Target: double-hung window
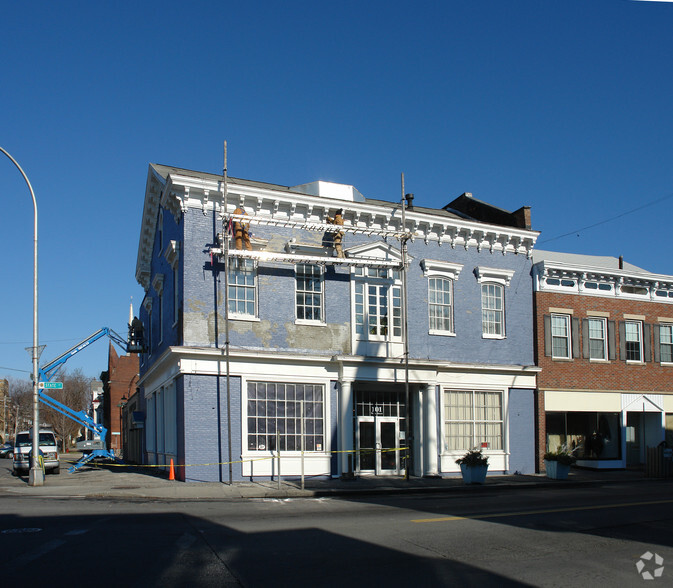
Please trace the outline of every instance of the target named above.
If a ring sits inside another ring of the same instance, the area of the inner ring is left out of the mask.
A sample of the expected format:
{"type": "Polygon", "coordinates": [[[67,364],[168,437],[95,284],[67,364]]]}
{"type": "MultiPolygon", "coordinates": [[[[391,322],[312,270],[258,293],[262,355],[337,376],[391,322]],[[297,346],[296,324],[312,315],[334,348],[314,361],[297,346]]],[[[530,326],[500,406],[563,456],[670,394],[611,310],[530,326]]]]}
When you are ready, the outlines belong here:
{"type": "Polygon", "coordinates": [[[502,450],[504,446],[503,419],[503,393],[499,391],[448,390],[444,389],[444,428],[446,449],[450,451],[464,451],[474,448],[486,448],[490,450],[502,450]]]}
{"type": "Polygon", "coordinates": [[[454,286],[464,265],[450,262],[430,259],[422,259],[421,264],[424,274],[428,279],[428,297],[429,331],[431,335],[455,335],[454,312],[454,286]]]}
{"type": "Polygon", "coordinates": [[[642,326],[642,322],[638,321],[625,321],[625,335],[626,361],[643,362],[643,349],[642,326]]]}
{"type": "Polygon", "coordinates": [[[441,277],[429,277],[428,284],[429,291],[428,296],[429,318],[430,332],[443,333],[453,333],[453,280],[441,277]]]}
{"type": "Polygon", "coordinates": [[[504,288],[502,285],[493,283],[486,283],[481,285],[482,295],[482,332],[484,336],[491,337],[503,337],[505,333],[504,310],[504,288]]]}
{"type": "Polygon", "coordinates": [[[357,339],[372,341],[385,341],[400,340],[402,336],[402,294],[398,271],[371,267],[365,268],[359,267],[354,270],[354,302],[353,306],[355,333],[357,339]]]}
{"type": "Polygon", "coordinates": [[[603,360],[607,359],[607,345],[606,320],[602,318],[588,318],[588,341],[584,341],[589,347],[589,359],[598,360],[603,360]]]}
{"type": "Polygon", "coordinates": [[[505,287],[510,285],[515,270],[477,266],[474,271],[481,286],[481,306],[482,338],[489,338],[504,339],[506,335],[505,322],[505,287]]]}
{"type": "Polygon", "coordinates": [[[242,317],[255,317],[257,304],[256,289],[256,281],[257,270],[254,260],[246,259],[234,259],[230,261],[229,272],[229,306],[228,310],[231,315],[242,317]]]}
{"type": "Polygon", "coordinates": [[[555,314],[551,316],[552,342],[552,357],[559,359],[571,359],[571,317],[568,315],[557,315],[555,314]]]}
{"type": "Polygon", "coordinates": [[[663,363],[673,363],[673,324],[660,324],[659,329],[660,361],[663,363]]]}
{"type": "Polygon", "coordinates": [[[316,265],[298,264],[295,269],[296,277],[296,317],[298,321],[324,322],[323,299],[323,275],[321,267],[316,265]]]}

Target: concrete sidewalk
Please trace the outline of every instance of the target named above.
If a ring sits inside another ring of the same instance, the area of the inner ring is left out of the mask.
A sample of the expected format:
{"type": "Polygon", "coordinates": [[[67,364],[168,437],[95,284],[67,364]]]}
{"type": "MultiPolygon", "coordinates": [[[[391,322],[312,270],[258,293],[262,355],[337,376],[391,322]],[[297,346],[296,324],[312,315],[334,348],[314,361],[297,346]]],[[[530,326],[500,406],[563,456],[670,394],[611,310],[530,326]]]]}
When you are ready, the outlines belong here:
{"type": "Polygon", "coordinates": [[[0,478],[0,494],[14,496],[71,497],[182,500],[211,500],[345,496],[361,496],[381,494],[486,492],[496,489],[509,489],[537,487],[575,487],[638,482],[649,480],[642,471],[625,470],[603,471],[572,469],[569,478],[563,481],[552,480],[543,475],[522,475],[488,476],[484,485],[474,486],[465,485],[461,478],[413,478],[406,480],[401,477],[360,477],[353,480],[306,478],[304,490],[300,486],[300,479],[281,480],[280,488],[277,481],[243,482],[226,483],[169,481],[155,470],[129,467],[116,467],[112,465],[86,466],[71,474],[67,470],[78,458],[77,454],[66,454],[62,458],[61,475],[47,475],[43,487],[32,487],[27,484],[27,476],[22,478],[4,475],[0,478]]]}

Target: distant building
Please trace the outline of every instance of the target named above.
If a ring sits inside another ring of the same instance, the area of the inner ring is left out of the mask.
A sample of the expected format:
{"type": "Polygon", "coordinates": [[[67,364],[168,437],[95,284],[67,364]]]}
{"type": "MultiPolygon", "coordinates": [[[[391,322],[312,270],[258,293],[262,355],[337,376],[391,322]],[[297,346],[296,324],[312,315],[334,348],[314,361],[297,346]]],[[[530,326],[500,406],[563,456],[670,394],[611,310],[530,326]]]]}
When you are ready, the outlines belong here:
{"type": "Polygon", "coordinates": [[[109,343],[108,370],[101,373],[101,379],[103,386],[103,425],[108,429],[106,441],[106,446],[121,456],[123,452],[123,439],[122,435],[123,409],[131,395],[135,393],[138,376],[138,355],[132,354],[119,356],[111,343],[109,343]]]}
{"type": "Polygon", "coordinates": [[[283,476],[314,475],[401,475],[408,446],[411,475],[458,475],[455,459],[475,446],[490,455],[490,473],[535,472],[535,378],[530,255],[538,234],[531,230],[529,208],[510,213],[465,194],[441,209],[420,206],[407,199],[403,226],[401,203],[366,198],[353,187],[320,181],[293,187],[229,178],[225,200],[221,176],[150,164],[147,180],[136,275],[146,294],[140,313],[148,349],[141,357],[139,383],[145,415],[145,452],[150,464],[179,464],[175,474],[188,481],[221,481],[266,478],[278,474],[273,456],[281,451],[283,476]],[[241,249],[223,235],[228,227],[241,238],[241,249]],[[402,271],[405,234],[414,237],[408,242],[407,271],[402,271]],[[344,225],[331,223],[341,210],[344,225]]]}
{"type": "Polygon", "coordinates": [[[646,447],[656,446],[673,433],[673,276],[654,274],[616,258],[557,253],[537,250],[533,254],[533,271],[536,317],[536,357],[541,371],[538,377],[539,400],[538,459],[541,468],[544,451],[564,445],[574,450],[580,466],[599,468],[622,468],[645,463],[646,447]]]}

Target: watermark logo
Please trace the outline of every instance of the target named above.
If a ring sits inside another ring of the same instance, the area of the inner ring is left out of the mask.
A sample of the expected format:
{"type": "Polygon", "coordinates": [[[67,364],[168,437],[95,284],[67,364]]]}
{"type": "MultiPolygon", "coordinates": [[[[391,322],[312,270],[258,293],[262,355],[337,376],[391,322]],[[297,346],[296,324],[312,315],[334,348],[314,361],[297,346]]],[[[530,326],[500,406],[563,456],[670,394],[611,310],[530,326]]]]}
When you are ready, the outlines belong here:
{"type": "Polygon", "coordinates": [[[636,564],[636,567],[639,574],[644,580],[652,580],[660,577],[663,575],[664,567],[663,565],[664,561],[662,557],[655,553],[654,554],[648,551],[642,554],[636,564]]]}

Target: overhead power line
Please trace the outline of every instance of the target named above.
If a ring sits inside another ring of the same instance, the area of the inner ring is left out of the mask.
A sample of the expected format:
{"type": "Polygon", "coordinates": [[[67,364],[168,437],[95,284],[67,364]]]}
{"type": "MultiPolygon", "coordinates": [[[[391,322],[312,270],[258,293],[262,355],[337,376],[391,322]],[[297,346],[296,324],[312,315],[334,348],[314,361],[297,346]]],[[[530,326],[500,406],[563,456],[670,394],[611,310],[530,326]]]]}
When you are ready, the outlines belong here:
{"type": "Polygon", "coordinates": [[[578,235],[582,232],[613,221],[638,211],[654,205],[673,197],[673,193],[667,195],[647,203],[609,218],[592,224],[554,237],[538,241],[538,244],[546,243],[572,235],[578,235]]]}

